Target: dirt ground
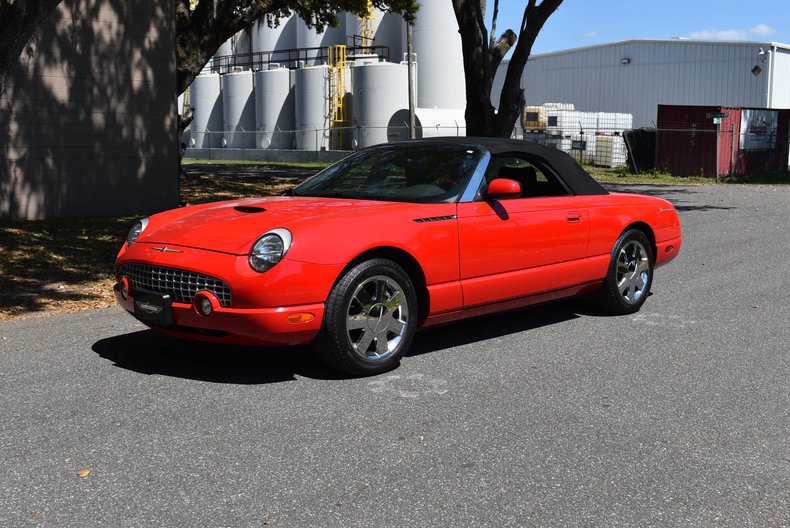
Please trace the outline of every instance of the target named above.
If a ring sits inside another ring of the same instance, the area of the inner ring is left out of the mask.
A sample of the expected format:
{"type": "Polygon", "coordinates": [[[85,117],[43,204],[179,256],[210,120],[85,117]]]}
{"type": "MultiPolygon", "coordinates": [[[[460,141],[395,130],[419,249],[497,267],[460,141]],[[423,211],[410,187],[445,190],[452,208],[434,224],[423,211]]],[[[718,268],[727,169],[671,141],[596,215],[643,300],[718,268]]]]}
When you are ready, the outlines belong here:
{"type": "MultiPolygon", "coordinates": [[[[112,289],[114,283],[113,268],[114,258],[136,217],[68,219],[44,221],[0,221],[0,321],[23,318],[66,313],[113,305],[115,301],[112,289]]],[[[318,169],[285,168],[256,165],[208,165],[193,164],[185,166],[180,181],[180,205],[189,205],[230,199],[280,194],[315,173],[318,169]]]]}

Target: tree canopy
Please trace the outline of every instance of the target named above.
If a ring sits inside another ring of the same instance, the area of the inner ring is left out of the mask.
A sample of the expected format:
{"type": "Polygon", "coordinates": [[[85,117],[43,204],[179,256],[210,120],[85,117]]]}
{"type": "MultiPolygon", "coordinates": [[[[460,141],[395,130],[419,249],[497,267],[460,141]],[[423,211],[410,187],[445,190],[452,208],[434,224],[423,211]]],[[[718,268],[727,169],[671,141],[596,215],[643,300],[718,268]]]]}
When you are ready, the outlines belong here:
{"type": "Polygon", "coordinates": [[[468,136],[481,136],[509,137],[524,105],[524,95],[520,85],[520,80],[535,40],[547,20],[564,0],[528,0],[524,9],[523,17],[517,32],[508,29],[495,39],[499,0],[494,1],[491,31],[485,26],[486,0],[451,0],[457,19],[462,42],[467,105],[465,115],[468,136]],[[512,48],[513,54],[508,64],[497,113],[491,103],[491,94],[494,77],[504,57],[512,48]]]}
{"type": "Polygon", "coordinates": [[[0,0],[0,95],[4,94],[8,81],[8,77],[10,69],[35,33],[36,29],[42,24],[63,0],[0,0]]]}

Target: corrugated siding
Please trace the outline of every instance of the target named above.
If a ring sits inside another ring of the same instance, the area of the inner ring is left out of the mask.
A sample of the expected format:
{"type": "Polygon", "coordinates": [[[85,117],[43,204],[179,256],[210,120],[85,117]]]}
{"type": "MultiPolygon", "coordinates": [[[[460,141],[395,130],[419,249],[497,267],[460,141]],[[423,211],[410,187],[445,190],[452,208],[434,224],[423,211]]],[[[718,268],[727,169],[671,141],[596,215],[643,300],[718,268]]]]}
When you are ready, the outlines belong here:
{"type": "Polygon", "coordinates": [[[780,48],[776,48],[774,52],[773,81],[771,99],[771,107],[776,108],[786,109],[790,108],[790,50],[780,48]]]}
{"type": "Polygon", "coordinates": [[[8,88],[0,101],[0,216],[30,218],[149,213],[178,205],[174,30],[174,15],[171,3],[158,4],[139,0],[116,2],[109,0],[65,0],[24,51],[12,73],[8,88]]]}
{"type": "MultiPolygon", "coordinates": [[[[658,104],[669,104],[758,107],[765,107],[769,79],[767,62],[758,53],[760,45],[752,43],[722,43],[677,40],[664,42],[648,41],[633,41],[598,47],[532,57],[527,64],[522,83],[525,89],[525,97],[527,105],[537,105],[549,102],[573,102],[578,109],[586,111],[624,112],[634,114],[634,126],[651,126],[655,123],[658,104]],[[764,72],[756,76],[751,71],[758,64],[764,72]],[[630,59],[630,64],[622,64],[621,59],[630,59]]],[[[495,82],[493,102],[498,103],[498,88],[495,82]]],[[[763,44],[766,50],[770,48],[770,44],[763,44]]]]}

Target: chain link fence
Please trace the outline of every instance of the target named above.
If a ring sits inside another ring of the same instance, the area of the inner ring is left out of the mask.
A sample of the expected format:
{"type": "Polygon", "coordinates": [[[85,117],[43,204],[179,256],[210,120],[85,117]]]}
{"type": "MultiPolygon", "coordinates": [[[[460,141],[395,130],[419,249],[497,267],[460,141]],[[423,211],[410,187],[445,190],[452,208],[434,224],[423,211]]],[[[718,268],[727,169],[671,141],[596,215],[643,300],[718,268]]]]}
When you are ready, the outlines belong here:
{"type": "MultiPolygon", "coordinates": [[[[272,149],[312,151],[335,150],[348,151],[383,143],[402,141],[409,138],[409,123],[392,123],[385,126],[356,126],[311,127],[292,130],[261,130],[249,131],[241,129],[217,131],[207,129],[193,130],[187,129],[181,139],[182,146],[186,148],[211,150],[218,149],[272,149]]],[[[463,137],[467,135],[463,123],[455,123],[416,128],[416,138],[423,138],[443,136],[463,137]]]]}

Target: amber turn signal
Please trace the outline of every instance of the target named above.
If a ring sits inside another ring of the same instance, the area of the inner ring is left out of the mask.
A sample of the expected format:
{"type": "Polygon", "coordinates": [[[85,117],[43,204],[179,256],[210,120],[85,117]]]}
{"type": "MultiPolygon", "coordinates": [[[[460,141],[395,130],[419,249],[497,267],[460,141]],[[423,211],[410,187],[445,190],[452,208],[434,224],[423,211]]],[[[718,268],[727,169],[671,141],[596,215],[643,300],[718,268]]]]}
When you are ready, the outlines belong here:
{"type": "Polygon", "coordinates": [[[311,313],[301,312],[293,313],[288,315],[287,319],[289,323],[302,323],[312,321],[315,317],[315,315],[311,313]]]}

